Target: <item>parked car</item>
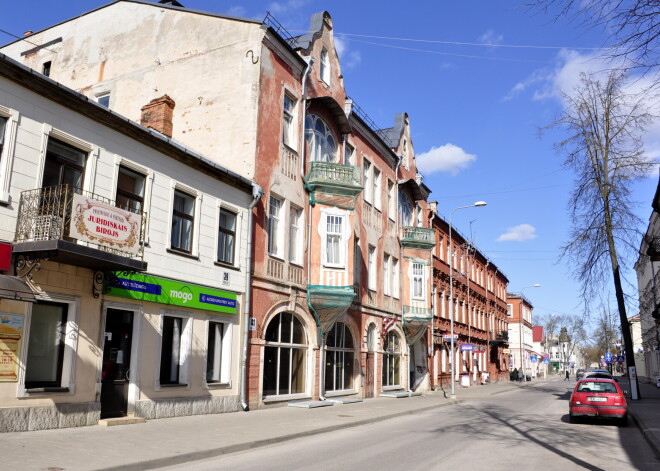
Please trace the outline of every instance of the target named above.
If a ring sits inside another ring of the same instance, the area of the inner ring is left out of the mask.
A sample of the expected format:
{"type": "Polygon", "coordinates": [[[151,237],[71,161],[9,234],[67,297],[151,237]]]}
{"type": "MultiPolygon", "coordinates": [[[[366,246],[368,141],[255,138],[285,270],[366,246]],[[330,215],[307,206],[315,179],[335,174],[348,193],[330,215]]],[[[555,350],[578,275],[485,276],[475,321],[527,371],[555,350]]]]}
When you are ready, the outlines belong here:
{"type": "Polygon", "coordinates": [[[586,370],[582,368],[580,368],[576,370],[576,380],[582,379],[584,376],[586,372],[586,370]]]}
{"type": "Polygon", "coordinates": [[[591,417],[615,419],[622,426],[627,426],[628,408],[624,393],[619,386],[612,378],[583,378],[578,381],[571,395],[569,402],[569,414],[570,422],[574,423],[581,418],[586,417],[591,417]]]}
{"type": "Polygon", "coordinates": [[[584,378],[584,379],[591,378],[611,379],[615,381],[617,381],[609,372],[605,370],[600,369],[598,370],[593,370],[585,373],[584,378]]]}

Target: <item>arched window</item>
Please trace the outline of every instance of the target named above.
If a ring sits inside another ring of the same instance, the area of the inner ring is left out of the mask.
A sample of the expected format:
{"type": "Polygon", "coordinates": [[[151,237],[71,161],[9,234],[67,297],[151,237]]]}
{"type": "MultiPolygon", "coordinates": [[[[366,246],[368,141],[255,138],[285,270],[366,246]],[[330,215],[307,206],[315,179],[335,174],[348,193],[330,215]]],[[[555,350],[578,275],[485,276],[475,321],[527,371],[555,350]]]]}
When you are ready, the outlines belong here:
{"type": "Polygon", "coordinates": [[[405,192],[401,191],[399,193],[399,206],[400,222],[402,226],[412,226],[413,216],[413,205],[411,199],[405,192]]]}
{"type": "Polygon", "coordinates": [[[309,160],[313,161],[336,162],[337,152],[337,146],[336,141],[330,129],[321,118],[313,114],[309,114],[305,119],[305,132],[306,140],[309,150],[309,160]]]}
{"type": "Polygon", "coordinates": [[[401,349],[399,336],[395,332],[391,331],[388,333],[384,343],[382,382],[384,387],[389,386],[400,385],[400,367],[401,349]]]}
{"type": "Polygon", "coordinates": [[[264,357],[263,386],[263,395],[266,396],[305,393],[305,380],[307,341],[303,325],[292,313],[285,312],[278,315],[270,322],[266,331],[265,339],[266,343],[264,357]]]}
{"type": "Polygon", "coordinates": [[[353,339],[347,325],[338,321],[327,335],[326,344],[327,348],[326,355],[325,386],[325,391],[333,391],[353,389],[354,360],[355,356],[353,339]]]}

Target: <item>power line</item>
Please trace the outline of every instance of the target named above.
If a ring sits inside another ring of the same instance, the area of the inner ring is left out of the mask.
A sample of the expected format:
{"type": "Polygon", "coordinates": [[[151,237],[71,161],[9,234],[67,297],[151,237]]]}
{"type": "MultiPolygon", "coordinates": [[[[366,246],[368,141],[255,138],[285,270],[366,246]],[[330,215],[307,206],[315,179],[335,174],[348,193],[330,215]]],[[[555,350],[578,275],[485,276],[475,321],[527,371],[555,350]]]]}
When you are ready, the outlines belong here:
{"type": "MultiPolygon", "coordinates": [[[[22,40],[36,47],[39,47],[40,45],[33,42],[27,39],[23,36],[19,36],[2,29],[0,29],[0,33],[3,33],[20,40],[22,40]]],[[[59,52],[48,48],[44,47],[41,48],[44,49],[50,52],[57,54],[59,52]]]]}

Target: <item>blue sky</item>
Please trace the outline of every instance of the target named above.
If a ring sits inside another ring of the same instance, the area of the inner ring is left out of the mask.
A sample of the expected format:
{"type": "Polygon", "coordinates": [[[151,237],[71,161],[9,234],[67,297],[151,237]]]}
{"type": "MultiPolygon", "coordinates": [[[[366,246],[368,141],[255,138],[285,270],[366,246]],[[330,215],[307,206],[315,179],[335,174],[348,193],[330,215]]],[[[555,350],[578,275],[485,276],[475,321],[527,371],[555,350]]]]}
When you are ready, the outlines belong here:
{"type": "MultiPolygon", "coordinates": [[[[347,92],[367,113],[379,127],[391,127],[396,113],[406,112],[410,115],[414,146],[428,186],[433,190],[430,199],[438,201],[440,214],[448,216],[451,209],[485,199],[489,206],[456,211],[453,218],[454,226],[465,235],[473,237],[476,244],[509,278],[509,291],[514,292],[539,282],[542,287],[525,290],[525,295],[533,302],[535,314],[555,313],[570,314],[581,310],[577,283],[571,279],[568,263],[558,261],[559,247],[566,242],[569,226],[566,207],[573,174],[561,166],[562,158],[554,153],[553,144],[561,135],[555,131],[539,138],[536,128],[549,124],[563,108],[557,90],[570,90],[577,82],[579,71],[604,67],[597,50],[607,44],[607,35],[599,29],[586,30],[574,22],[531,14],[519,6],[523,0],[483,0],[406,2],[383,0],[375,2],[298,0],[280,1],[244,1],[180,0],[188,8],[262,19],[267,10],[295,36],[307,29],[311,14],[325,9],[331,13],[347,92]]],[[[36,31],[107,3],[100,0],[26,1],[3,4],[0,29],[18,35],[28,30],[36,31]]],[[[641,219],[646,223],[651,212],[650,203],[658,181],[653,175],[634,188],[641,219]]],[[[660,132],[655,128],[646,138],[651,156],[658,157],[660,132]]],[[[630,294],[635,295],[635,272],[628,272],[630,294]]],[[[0,44],[13,39],[0,31],[0,44]]],[[[606,281],[605,296],[613,283],[606,281]]],[[[627,315],[635,315],[636,302],[627,315]]]]}

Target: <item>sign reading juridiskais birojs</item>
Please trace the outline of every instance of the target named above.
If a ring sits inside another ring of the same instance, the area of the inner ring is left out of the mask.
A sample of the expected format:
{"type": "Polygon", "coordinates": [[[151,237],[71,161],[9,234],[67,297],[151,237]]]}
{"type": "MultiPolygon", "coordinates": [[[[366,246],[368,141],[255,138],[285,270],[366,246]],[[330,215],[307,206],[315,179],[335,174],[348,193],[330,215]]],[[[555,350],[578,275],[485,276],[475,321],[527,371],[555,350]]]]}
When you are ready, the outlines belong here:
{"type": "Polygon", "coordinates": [[[128,253],[137,254],[140,248],[139,241],[139,236],[141,224],[141,215],[126,211],[78,194],[73,195],[73,208],[70,229],[70,236],[77,239],[121,250],[128,253]]]}

